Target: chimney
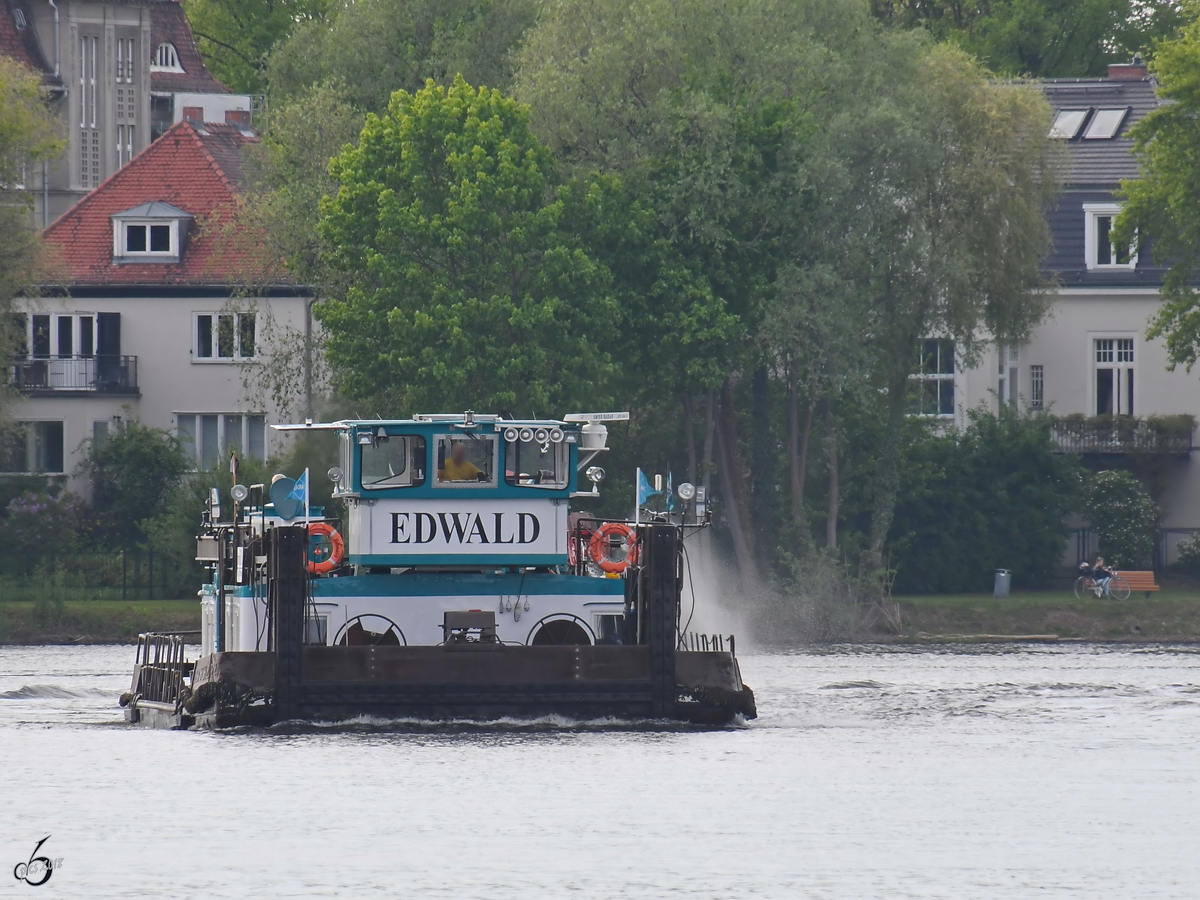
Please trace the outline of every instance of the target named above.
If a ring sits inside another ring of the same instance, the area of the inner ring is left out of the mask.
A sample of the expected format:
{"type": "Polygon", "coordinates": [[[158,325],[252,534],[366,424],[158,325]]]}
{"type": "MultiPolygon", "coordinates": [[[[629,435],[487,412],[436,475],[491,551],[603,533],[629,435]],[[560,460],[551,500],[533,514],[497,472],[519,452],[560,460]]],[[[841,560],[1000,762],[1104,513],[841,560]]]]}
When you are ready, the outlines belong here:
{"type": "Polygon", "coordinates": [[[1139,55],[1135,54],[1130,63],[1114,64],[1108,64],[1108,76],[1109,80],[1126,81],[1135,81],[1145,79],[1148,74],[1148,67],[1139,55]]]}
{"type": "Polygon", "coordinates": [[[249,130],[251,127],[251,112],[248,110],[225,110],[225,123],[231,125],[235,126],[242,130],[249,130]]]}
{"type": "Polygon", "coordinates": [[[204,120],[204,112],[203,107],[189,106],[183,107],[182,119],[197,128],[202,128],[204,120]]]}

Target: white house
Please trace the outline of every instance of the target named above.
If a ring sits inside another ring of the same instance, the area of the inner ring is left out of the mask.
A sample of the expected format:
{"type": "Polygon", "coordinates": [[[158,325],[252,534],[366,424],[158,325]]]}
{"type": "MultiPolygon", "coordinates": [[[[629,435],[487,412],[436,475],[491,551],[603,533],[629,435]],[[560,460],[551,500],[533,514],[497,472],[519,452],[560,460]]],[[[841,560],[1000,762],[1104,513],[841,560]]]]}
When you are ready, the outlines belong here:
{"type": "Polygon", "coordinates": [[[128,416],[180,435],[199,468],[211,467],[231,452],[263,458],[278,448],[268,422],[278,422],[278,411],[251,389],[271,332],[304,334],[310,309],[310,299],[285,282],[245,295],[245,284],[259,274],[258,243],[241,233],[234,217],[245,145],[258,139],[228,123],[198,126],[186,121],[176,124],[136,158],[47,229],[45,239],[62,268],[65,287],[24,303],[25,343],[9,374],[23,395],[15,415],[25,425],[19,440],[0,456],[0,472],[62,474],[76,491],[86,493],[87,485],[73,475],[87,439],[104,434],[128,416]]]}
{"type": "MultiPolygon", "coordinates": [[[[1148,323],[1159,306],[1164,269],[1154,265],[1147,247],[1138,254],[1112,244],[1108,234],[1120,206],[1116,196],[1121,180],[1139,176],[1128,130],[1159,103],[1145,65],[1135,63],[1110,66],[1107,78],[1058,79],[1042,82],[1054,113],[1052,136],[1067,143],[1071,165],[1061,195],[1049,218],[1055,245],[1047,264],[1060,286],[1048,316],[1021,347],[994,347],[976,367],[962,372],[948,341],[927,341],[924,366],[915,378],[927,382],[925,396],[940,388],[943,402],[920,410],[963,424],[967,409],[1009,403],[1071,419],[1056,426],[1056,436],[1064,451],[1081,452],[1092,469],[1131,465],[1153,474],[1166,532],[1159,550],[1160,562],[1173,560],[1174,545],[1189,532],[1200,529],[1200,468],[1193,459],[1193,434],[1179,419],[1162,421],[1159,417],[1200,416],[1200,379],[1182,368],[1169,371],[1164,341],[1146,339],[1148,323]]],[[[1071,561],[1093,549],[1083,536],[1067,550],[1071,561]]]]}

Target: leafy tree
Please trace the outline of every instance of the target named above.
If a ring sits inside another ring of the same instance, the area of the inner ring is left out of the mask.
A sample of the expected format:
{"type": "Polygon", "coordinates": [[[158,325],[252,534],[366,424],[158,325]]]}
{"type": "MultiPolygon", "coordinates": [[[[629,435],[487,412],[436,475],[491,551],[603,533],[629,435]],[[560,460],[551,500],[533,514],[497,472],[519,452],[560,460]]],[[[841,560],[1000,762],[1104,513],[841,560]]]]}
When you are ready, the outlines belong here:
{"type": "MultiPolygon", "coordinates": [[[[396,91],[385,116],[369,115],[359,142],[331,161],[331,172],[340,184],[338,194],[322,202],[319,231],[331,248],[329,265],[353,281],[344,297],[332,298],[315,310],[328,333],[328,353],[342,389],[352,397],[386,397],[398,410],[473,408],[545,413],[599,396],[612,366],[602,347],[617,316],[606,272],[564,226],[571,216],[569,192],[554,193],[550,155],[528,129],[528,109],[488,88],[473,89],[460,77],[448,88],[430,84],[416,94],[396,91]]],[[[600,192],[583,191],[585,205],[600,192]]]]}
{"type": "Polygon", "coordinates": [[[1190,370],[1200,356],[1200,302],[1193,284],[1200,259],[1200,160],[1195,152],[1200,139],[1200,4],[1189,3],[1187,9],[1192,19],[1176,39],[1158,43],[1151,70],[1159,82],[1158,94],[1166,101],[1131,129],[1142,177],[1122,183],[1125,205],[1114,230],[1113,240],[1123,245],[1137,237],[1149,243],[1156,263],[1169,266],[1161,293],[1164,301],[1152,321],[1147,338],[1165,337],[1171,365],[1183,364],[1190,370]]]}
{"type": "Polygon", "coordinates": [[[85,458],[80,465],[80,473],[90,476],[93,496],[93,508],[101,540],[114,540],[127,549],[146,541],[145,521],[161,513],[167,499],[181,480],[188,467],[184,452],[178,439],[168,432],[146,426],[133,420],[125,422],[115,433],[102,440],[90,440],[85,458]]]}
{"type": "Polygon", "coordinates": [[[896,570],[895,591],[899,593],[961,592],[986,589],[996,567],[1011,569],[1016,585],[1030,587],[1045,584],[1060,564],[1067,532],[1064,518],[1078,507],[1083,470],[1077,458],[1059,453],[1051,441],[1049,420],[1045,416],[1025,417],[1005,408],[998,417],[981,410],[971,410],[969,426],[960,433],[915,435],[904,456],[904,475],[891,534],[892,563],[896,570]]]}
{"type": "Polygon", "coordinates": [[[287,37],[298,24],[311,21],[323,22],[331,0],[185,0],[184,8],[200,51],[208,67],[218,79],[238,93],[262,93],[266,87],[265,72],[267,57],[274,46],[287,37]]]}
{"type": "Polygon", "coordinates": [[[876,18],[898,27],[924,27],[938,40],[952,43],[977,57],[990,70],[1009,76],[1057,77],[1104,76],[1108,62],[1125,62],[1135,53],[1149,51],[1154,41],[1171,33],[1180,24],[1179,5],[1175,0],[990,0],[981,3],[962,0],[872,0],[871,7],[876,18]]]}
{"type": "MultiPolygon", "coordinates": [[[[31,292],[45,271],[39,231],[33,220],[31,194],[13,186],[24,183],[32,171],[61,152],[64,142],[57,139],[57,129],[37,75],[9,57],[0,56],[0,248],[0,347],[0,357],[11,358],[17,336],[12,327],[13,299],[31,292]]],[[[0,424],[4,424],[7,405],[15,396],[7,385],[0,389],[0,424]]]]}
{"type": "Polygon", "coordinates": [[[1100,551],[1109,564],[1129,568],[1149,568],[1152,563],[1160,516],[1158,506],[1140,482],[1130,473],[1120,470],[1098,472],[1089,482],[1085,498],[1084,511],[1089,527],[1098,536],[1100,551]]]}
{"type": "Polygon", "coordinates": [[[317,84],[335,84],[351,104],[363,110],[384,114],[395,89],[417,93],[430,78],[447,87],[459,73],[470,83],[504,89],[511,83],[510,53],[536,18],[537,0],[337,0],[330,6],[327,20],[314,17],[303,23],[271,53],[268,70],[273,100],[298,97],[317,84]]]}

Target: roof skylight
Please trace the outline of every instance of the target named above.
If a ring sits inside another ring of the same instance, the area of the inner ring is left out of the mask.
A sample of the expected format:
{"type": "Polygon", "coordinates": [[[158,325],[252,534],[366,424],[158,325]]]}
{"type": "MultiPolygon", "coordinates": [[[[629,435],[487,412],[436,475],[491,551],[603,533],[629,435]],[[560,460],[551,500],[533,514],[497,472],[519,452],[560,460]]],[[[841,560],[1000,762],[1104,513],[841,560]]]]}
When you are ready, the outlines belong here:
{"type": "Polygon", "coordinates": [[[1097,110],[1084,135],[1084,139],[1111,139],[1117,134],[1130,108],[1126,107],[1117,109],[1101,109],[1097,110]]]}
{"type": "Polygon", "coordinates": [[[1068,140],[1073,139],[1078,133],[1091,109],[1067,109],[1059,111],[1049,133],[1049,138],[1068,140]]]}

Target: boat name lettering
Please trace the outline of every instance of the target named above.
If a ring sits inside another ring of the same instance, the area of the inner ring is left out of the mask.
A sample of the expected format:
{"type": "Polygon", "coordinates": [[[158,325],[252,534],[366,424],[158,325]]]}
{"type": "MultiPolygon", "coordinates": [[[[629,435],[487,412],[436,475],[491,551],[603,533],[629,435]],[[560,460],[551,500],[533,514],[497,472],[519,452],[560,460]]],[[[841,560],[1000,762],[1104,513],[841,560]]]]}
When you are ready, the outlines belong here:
{"type": "Polygon", "coordinates": [[[523,512],[514,515],[494,511],[490,531],[483,513],[437,512],[392,512],[392,544],[428,544],[436,540],[440,533],[445,543],[472,544],[528,544],[536,542],[541,532],[540,521],[535,514],[523,512]]]}

